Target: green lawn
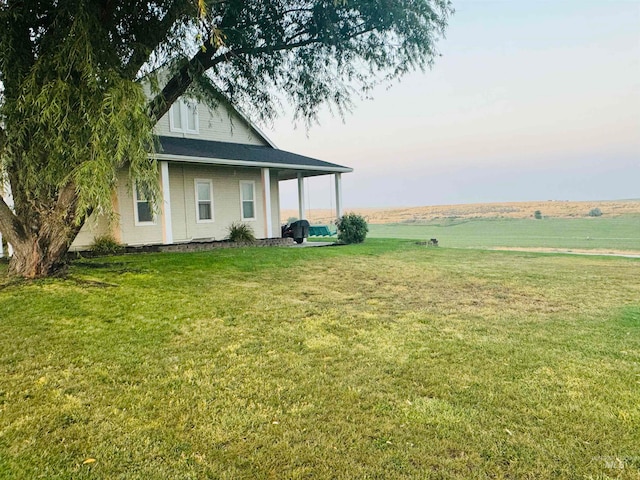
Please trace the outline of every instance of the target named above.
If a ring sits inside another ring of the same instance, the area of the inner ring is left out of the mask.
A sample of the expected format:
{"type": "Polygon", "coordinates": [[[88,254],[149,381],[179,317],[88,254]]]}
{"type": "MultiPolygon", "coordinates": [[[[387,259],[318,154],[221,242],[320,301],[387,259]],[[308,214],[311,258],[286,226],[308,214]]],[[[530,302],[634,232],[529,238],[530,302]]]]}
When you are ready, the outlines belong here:
{"type": "Polygon", "coordinates": [[[640,474],[640,260],[420,247],[412,241],[368,240],[363,245],[319,248],[250,248],[187,254],[147,254],[93,259],[74,263],[65,277],[25,283],[0,280],[0,479],[204,479],[308,479],[638,478],[640,474]]]}
{"type": "Polygon", "coordinates": [[[369,236],[376,238],[399,238],[426,240],[437,237],[441,246],[462,248],[529,247],[593,249],[632,250],[640,251],[640,215],[627,215],[617,217],[571,218],[513,219],[442,219],[424,223],[388,224],[381,225],[373,224],[369,225],[369,236]]]}

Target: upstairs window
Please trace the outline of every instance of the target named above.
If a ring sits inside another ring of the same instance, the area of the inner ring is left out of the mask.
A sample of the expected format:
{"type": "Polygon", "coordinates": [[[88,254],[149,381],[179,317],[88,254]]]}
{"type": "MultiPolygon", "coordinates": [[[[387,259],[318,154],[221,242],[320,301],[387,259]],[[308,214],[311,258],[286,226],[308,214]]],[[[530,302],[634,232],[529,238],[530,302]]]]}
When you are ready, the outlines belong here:
{"type": "Polygon", "coordinates": [[[134,189],[135,225],[155,224],[152,204],[142,190],[136,185],[134,189]]]}
{"type": "Polygon", "coordinates": [[[171,106],[169,114],[170,126],[170,130],[173,132],[177,132],[197,134],[199,133],[199,125],[197,104],[179,99],[171,106]]]}
{"type": "Polygon", "coordinates": [[[240,181],[241,199],[241,216],[242,220],[255,220],[255,182],[251,181],[240,181]]]}
{"type": "Polygon", "coordinates": [[[207,180],[195,179],[196,203],[196,221],[199,223],[213,222],[213,198],[212,193],[213,189],[211,180],[207,180]]]}

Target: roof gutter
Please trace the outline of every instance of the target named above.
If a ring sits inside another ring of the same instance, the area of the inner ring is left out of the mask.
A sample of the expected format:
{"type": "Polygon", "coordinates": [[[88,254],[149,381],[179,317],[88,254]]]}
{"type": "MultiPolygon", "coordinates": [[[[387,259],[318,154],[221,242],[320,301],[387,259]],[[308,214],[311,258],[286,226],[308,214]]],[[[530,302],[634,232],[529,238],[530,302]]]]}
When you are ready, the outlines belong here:
{"type": "Polygon", "coordinates": [[[213,165],[262,168],[267,168],[284,169],[306,171],[317,171],[331,173],[348,173],[353,172],[353,168],[343,167],[323,167],[303,165],[266,162],[247,161],[243,160],[221,159],[210,157],[198,157],[174,155],[158,153],[155,156],[157,160],[166,161],[188,163],[197,163],[213,165]]]}

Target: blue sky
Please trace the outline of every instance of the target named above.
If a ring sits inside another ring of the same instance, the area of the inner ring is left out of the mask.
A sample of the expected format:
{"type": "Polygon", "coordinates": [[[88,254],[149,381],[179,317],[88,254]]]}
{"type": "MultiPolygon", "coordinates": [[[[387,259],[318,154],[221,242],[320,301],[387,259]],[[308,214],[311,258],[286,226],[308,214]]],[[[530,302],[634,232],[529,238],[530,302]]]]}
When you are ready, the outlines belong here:
{"type": "MultiPolygon", "coordinates": [[[[584,200],[640,198],[640,0],[614,1],[563,0],[549,1],[521,0],[501,1],[453,1],[457,13],[451,18],[446,37],[437,44],[442,55],[430,72],[411,74],[390,89],[378,88],[370,101],[356,102],[355,111],[343,120],[323,113],[319,125],[306,132],[302,126],[295,128],[287,117],[280,118],[266,133],[281,148],[354,168],[356,172],[343,176],[344,203],[347,208],[422,205],[501,201],[550,200],[584,200]]],[[[332,202],[329,191],[330,179],[319,177],[308,182],[310,208],[328,208],[332,202]]],[[[282,184],[282,208],[297,208],[295,184],[282,184]]]]}

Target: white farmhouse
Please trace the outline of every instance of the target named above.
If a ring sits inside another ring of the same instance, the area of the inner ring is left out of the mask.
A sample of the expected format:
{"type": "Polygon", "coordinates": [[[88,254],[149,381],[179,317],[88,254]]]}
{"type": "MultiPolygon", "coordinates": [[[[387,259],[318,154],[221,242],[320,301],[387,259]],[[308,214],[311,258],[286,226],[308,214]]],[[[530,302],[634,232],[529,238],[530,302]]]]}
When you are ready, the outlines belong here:
{"type": "Polygon", "coordinates": [[[205,105],[179,99],[156,125],[156,133],[161,147],[157,154],[163,203],[155,210],[133,184],[129,185],[127,170],[120,171],[117,188],[113,198],[117,219],[110,226],[106,220],[88,220],[72,245],[71,250],[83,250],[88,248],[96,236],[110,233],[124,246],[184,243],[207,240],[222,240],[227,236],[229,226],[234,222],[243,222],[251,226],[257,239],[280,237],[280,222],[279,181],[298,179],[300,218],[304,218],[304,177],[323,175],[335,175],[337,216],[341,215],[341,173],[352,172],[350,168],[280,150],[253,124],[236,110],[229,111],[223,106],[214,111],[205,105]]]}

